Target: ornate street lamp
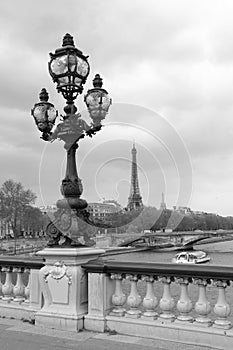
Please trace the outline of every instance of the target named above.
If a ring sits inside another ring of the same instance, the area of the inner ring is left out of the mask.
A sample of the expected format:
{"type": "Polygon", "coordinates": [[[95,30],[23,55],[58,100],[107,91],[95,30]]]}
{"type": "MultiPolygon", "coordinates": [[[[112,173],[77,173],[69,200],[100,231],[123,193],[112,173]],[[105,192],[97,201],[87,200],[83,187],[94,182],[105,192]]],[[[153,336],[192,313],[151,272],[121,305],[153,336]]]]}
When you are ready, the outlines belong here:
{"type": "Polygon", "coordinates": [[[62,122],[53,130],[58,112],[55,110],[54,105],[48,102],[48,92],[43,88],[39,96],[40,102],[36,103],[31,113],[39,130],[42,132],[42,139],[46,141],[53,141],[57,138],[64,141],[64,147],[67,152],[67,162],[65,178],[62,180],[61,191],[64,198],[57,201],[58,210],[56,214],[56,220],[48,225],[47,229],[47,233],[50,238],[49,245],[65,244],[75,244],[71,237],[77,235],[77,216],[81,216],[88,221],[88,214],[84,210],[87,206],[87,202],[80,198],[83,191],[81,180],[78,176],[77,172],[75,155],[79,140],[87,136],[91,137],[102,128],[101,122],[105,118],[111,104],[111,100],[108,95],[107,91],[102,88],[102,80],[99,74],[96,74],[93,83],[94,88],[87,91],[84,99],[92,121],[89,126],[81,117],[81,113],[77,113],[77,108],[74,104],[74,100],[82,93],[90,68],[87,59],[80,50],[75,47],[73,38],[70,34],[66,34],[63,39],[62,48],[57,49],[54,54],[50,52],[49,72],[53,80],[57,85],[57,91],[61,93],[66,100],[65,113],[62,117],[62,122]]]}

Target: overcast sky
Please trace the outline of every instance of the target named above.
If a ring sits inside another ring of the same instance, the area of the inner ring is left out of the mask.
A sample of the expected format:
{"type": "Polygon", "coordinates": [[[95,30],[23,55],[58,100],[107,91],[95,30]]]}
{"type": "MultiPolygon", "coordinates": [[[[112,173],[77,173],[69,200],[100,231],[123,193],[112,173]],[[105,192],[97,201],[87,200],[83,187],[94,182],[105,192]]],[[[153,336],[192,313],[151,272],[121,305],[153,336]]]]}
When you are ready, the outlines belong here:
{"type": "MultiPolygon", "coordinates": [[[[233,216],[232,199],[233,181],[233,2],[225,0],[182,0],[145,0],[86,0],[15,1],[9,0],[0,3],[0,115],[1,119],[0,150],[1,167],[0,184],[10,178],[22,182],[26,188],[30,188],[38,195],[37,204],[53,204],[60,198],[59,187],[65,171],[65,154],[62,143],[57,141],[49,145],[43,142],[30,114],[30,110],[38,99],[38,95],[42,87],[48,88],[51,101],[61,113],[64,103],[62,96],[56,93],[56,89],[48,73],[47,66],[50,52],[61,46],[62,38],[67,32],[74,36],[76,46],[89,56],[91,71],[84,91],[91,87],[94,75],[99,72],[104,80],[104,85],[113,99],[113,104],[103,129],[94,138],[82,140],[78,152],[78,167],[84,188],[83,197],[88,201],[97,201],[102,198],[118,200],[122,205],[126,205],[130,187],[130,165],[132,142],[136,142],[140,189],[145,204],[158,207],[161,200],[161,192],[165,192],[167,206],[184,205],[199,210],[233,216]]],[[[83,95],[76,101],[81,112],[84,108],[83,95]]]]}

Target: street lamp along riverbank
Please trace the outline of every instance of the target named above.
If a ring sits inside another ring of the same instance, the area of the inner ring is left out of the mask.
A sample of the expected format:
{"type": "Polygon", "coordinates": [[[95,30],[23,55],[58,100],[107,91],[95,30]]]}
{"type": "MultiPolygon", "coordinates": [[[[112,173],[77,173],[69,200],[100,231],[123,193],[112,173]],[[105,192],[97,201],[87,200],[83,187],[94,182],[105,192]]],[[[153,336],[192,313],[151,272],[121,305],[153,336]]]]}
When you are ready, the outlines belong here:
{"type": "Polygon", "coordinates": [[[79,146],[79,140],[87,136],[91,137],[101,129],[103,120],[108,112],[111,102],[106,90],[102,88],[102,80],[99,74],[96,74],[93,83],[93,88],[88,91],[84,98],[92,122],[89,126],[81,117],[74,102],[78,95],[82,93],[84,85],[90,71],[90,67],[88,61],[88,56],[84,56],[82,52],[74,45],[73,37],[69,34],[66,34],[63,39],[63,43],[61,48],[55,50],[55,53],[50,53],[49,72],[53,80],[57,86],[57,91],[62,94],[66,101],[62,118],[62,122],[53,130],[58,113],[52,103],[48,102],[49,98],[47,91],[43,88],[39,96],[40,102],[36,103],[31,112],[37,126],[42,133],[41,138],[45,141],[53,142],[56,138],[64,141],[64,147],[67,153],[67,161],[65,178],[62,180],[61,191],[63,198],[57,201],[57,206],[58,210],[55,215],[55,220],[48,225],[46,234],[50,237],[49,246],[59,245],[64,246],[70,245],[77,246],[83,245],[77,241],[78,235],[78,227],[77,216],[82,217],[88,222],[88,214],[85,210],[87,203],[84,199],[80,198],[83,191],[82,182],[78,175],[76,165],[76,151],[79,146]]]}

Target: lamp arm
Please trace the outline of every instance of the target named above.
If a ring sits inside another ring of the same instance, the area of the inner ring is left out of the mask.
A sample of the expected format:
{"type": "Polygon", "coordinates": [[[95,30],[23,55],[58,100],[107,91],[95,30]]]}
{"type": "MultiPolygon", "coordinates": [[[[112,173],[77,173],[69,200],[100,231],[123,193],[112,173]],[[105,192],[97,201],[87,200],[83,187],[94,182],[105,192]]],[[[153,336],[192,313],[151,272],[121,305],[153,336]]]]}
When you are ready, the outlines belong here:
{"type": "Polygon", "coordinates": [[[39,137],[45,141],[49,142],[53,142],[55,139],[52,138],[52,133],[50,132],[43,132],[41,137],[39,137]]]}
{"type": "Polygon", "coordinates": [[[102,127],[102,126],[100,123],[99,125],[90,127],[86,132],[86,135],[90,137],[91,137],[96,134],[96,132],[100,131],[102,127]]]}

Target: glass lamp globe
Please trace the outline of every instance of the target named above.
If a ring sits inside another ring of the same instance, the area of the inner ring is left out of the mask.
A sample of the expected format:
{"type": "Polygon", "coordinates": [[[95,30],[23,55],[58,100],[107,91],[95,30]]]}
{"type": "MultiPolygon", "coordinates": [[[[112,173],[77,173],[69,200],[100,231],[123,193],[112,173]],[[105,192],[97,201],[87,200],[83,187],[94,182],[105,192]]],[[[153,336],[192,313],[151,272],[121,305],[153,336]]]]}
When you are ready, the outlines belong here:
{"type": "Polygon", "coordinates": [[[54,107],[54,105],[49,102],[48,101],[49,97],[47,92],[45,88],[44,87],[39,95],[40,102],[35,104],[34,108],[31,111],[31,113],[39,130],[44,133],[50,133],[55,123],[56,118],[58,114],[58,113],[54,107]]]}
{"type": "Polygon", "coordinates": [[[84,56],[80,50],[75,47],[73,37],[68,33],[64,36],[63,41],[62,48],[57,49],[54,54],[50,53],[51,59],[49,63],[49,72],[53,80],[57,85],[57,90],[62,93],[64,98],[68,101],[72,101],[76,98],[79,93],[82,93],[83,87],[90,70],[89,64],[87,60],[88,56],[84,56]]]}
{"type": "Polygon", "coordinates": [[[85,96],[84,100],[86,104],[91,118],[93,122],[93,125],[99,125],[103,119],[105,119],[107,113],[112,102],[112,100],[110,99],[106,90],[102,88],[103,82],[102,84],[102,79],[99,74],[96,74],[93,83],[94,88],[89,90],[85,96]]]}

